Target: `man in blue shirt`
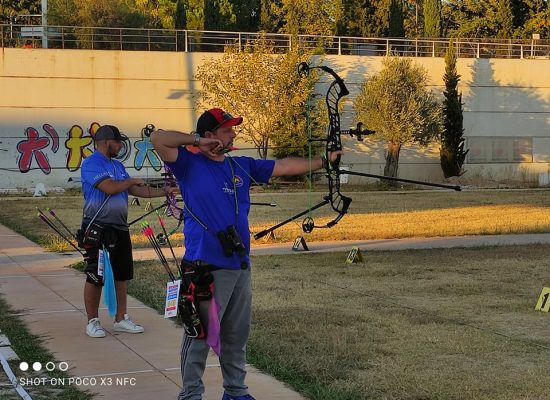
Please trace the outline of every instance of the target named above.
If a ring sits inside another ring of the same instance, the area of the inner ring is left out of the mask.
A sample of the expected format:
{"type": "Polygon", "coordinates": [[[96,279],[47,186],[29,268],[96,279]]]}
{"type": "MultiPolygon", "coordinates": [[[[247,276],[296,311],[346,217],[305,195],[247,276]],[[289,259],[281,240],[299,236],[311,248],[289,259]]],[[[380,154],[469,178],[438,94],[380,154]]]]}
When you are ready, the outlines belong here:
{"type": "Polygon", "coordinates": [[[84,160],[81,169],[81,177],[84,201],[82,232],[98,232],[97,242],[85,244],[87,255],[87,265],[85,271],[87,278],[84,289],[84,300],[88,321],[86,328],[86,335],[95,338],[105,337],[105,332],[99,321],[98,312],[103,282],[102,272],[98,270],[98,250],[104,246],[108,249],[113,270],[117,302],[117,308],[113,331],[133,333],[141,333],[145,329],[133,322],[127,313],[127,280],[133,279],[133,267],[132,250],[127,222],[128,208],[128,192],[134,196],[147,198],[163,196],[174,189],[168,188],[159,189],[146,186],[142,179],[131,178],[125,169],[123,164],[114,158],[120,152],[127,137],[121,134],[117,127],[110,125],[103,125],[97,131],[94,137],[96,151],[84,160]]]}
{"type": "MultiPolygon", "coordinates": [[[[184,227],[185,253],[182,266],[196,265],[196,274],[210,273],[214,280],[214,297],[216,309],[213,313],[212,302],[200,302],[198,306],[202,324],[206,327],[208,334],[207,340],[184,336],[181,354],[183,387],[178,400],[200,400],[205,389],[202,380],[210,345],[219,356],[225,390],[222,400],[254,400],[245,384],[245,353],[251,324],[250,237],[248,218],[250,206],[250,186],[254,183],[267,183],[272,176],[302,175],[309,171],[311,160],[300,158],[287,158],[279,160],[258,160],[248,157],[227,157],[226,152],[231,148],[236,135],[233,127],[242,123],[242,117],[234,117],[217,107],[203,113],[198,119],[196,135],[192,135],[174,131],[155,131],[150,138],[156,150],[177,178],[184,203],[184,227]],[[219,330],[219,343],[213,341],[210,334],[213,329],[219,330]],[[184,145],[195,145],[200,151],[196,153],[187,150],[184,145]]],[[[321,169],[326,161],[320,157],[311,161],[312,170],[321,169]]],[[[342,151],[330,153],[330,161],[334,161],[342,151]]]]}

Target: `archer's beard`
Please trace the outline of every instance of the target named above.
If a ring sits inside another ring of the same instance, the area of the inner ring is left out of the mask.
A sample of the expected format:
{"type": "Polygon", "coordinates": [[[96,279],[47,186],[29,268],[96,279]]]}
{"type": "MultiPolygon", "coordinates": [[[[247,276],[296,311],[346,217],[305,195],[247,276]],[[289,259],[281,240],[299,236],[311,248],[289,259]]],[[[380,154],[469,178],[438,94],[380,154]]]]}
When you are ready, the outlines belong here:
{"type": "Polygon", "coordinates": [[[112,158],[116,158],[118,155],[120,151],[121,150],[117,150],[111,147],[109,147],[109,157],[112,158]]]}

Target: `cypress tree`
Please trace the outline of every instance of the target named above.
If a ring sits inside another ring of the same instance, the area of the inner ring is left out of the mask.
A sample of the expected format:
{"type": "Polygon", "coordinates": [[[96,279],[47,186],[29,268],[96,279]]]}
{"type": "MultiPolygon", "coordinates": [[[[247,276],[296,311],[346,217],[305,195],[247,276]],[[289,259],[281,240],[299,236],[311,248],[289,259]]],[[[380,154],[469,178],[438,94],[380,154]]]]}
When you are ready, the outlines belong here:
{"type": "Polygon", "coordinates": [[[403,4],[402,0],[391,0],[389,8],[389,37],[404,37],[404,15],[403,4]]]}
{"type": "Polygon", "coordinates": [[[281,7],[280,2],[274,2],[270,0],[260,0],[259,7],[259,30],[264,32],[275,33],[279,31],[280,25],[279,21],[277,17],[274,13],[272,9],[272,3],[274,3],[277,7],[281,7]]]}
{"type": "Polygon", "coordinates": [[[229,0],[204,0],[204,29],[207,30],[231,31],[235,28],[236,20],[236,16],[233,10],[233,6],[229,0]]]}
{"type": "Polygon", "coordinates": [[[456,67],[457,58],[452,39],[445,55],[445,73],[443,78],[445,85],[443,108],[443,116],[444,124],[441,138],[440,161],[445,178],[455,176],[459,176],[463,173],[462,168],[468,150],[464,151],[463,125],[462,94],[458,92],[457,88],[460,77],[457,72],[456,67]]]}
{"type": "MultiPolygon", "coordinates": [[[[176,4],[175,21],[175,29],[180,30],[186,29],[187,26],[186,5],[183,0],[177,0],[176,4]]],[[[176,34],[177,40],[177,50],[181,51],[185,50],[185,36],[184,32],[177,32],[176,34]]]]}
{"type": "Polygon", "coordinates": [[[186,6],[184,2],[184,0],[177,0],[176,6],[175,21],[175,28],[178,29],[186,29],[187,24],[186,13],[186,6]]]}
{"type": "Polygon", "coordinates": [[[426,37],[437,38],[441,37],[442,32],[441,11],[441,0],[425,0],[423,5],[424,27],[424,36],[426,37]]]}
{"type": "Polygon", "coordinates": [[[243,32],[255,32],[258,30],[260,17],[260,0],[231,0],[230,2],[232,5],[232,10],[236,17],[235,30],[243,32]]]}

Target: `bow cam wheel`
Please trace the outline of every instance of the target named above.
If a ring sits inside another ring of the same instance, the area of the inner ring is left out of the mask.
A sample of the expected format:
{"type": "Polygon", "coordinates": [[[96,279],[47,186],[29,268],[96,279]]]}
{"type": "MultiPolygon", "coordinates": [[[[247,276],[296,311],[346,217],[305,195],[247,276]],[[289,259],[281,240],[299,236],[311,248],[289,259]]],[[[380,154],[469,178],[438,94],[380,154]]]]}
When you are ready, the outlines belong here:
{"type": "Polygon", "coordinates": [[[314,227],[314,221],[311,217],[307,217],[303,220],[302,224],[302,228],[305,233],[310,233],[313,231],[314,227]]]}

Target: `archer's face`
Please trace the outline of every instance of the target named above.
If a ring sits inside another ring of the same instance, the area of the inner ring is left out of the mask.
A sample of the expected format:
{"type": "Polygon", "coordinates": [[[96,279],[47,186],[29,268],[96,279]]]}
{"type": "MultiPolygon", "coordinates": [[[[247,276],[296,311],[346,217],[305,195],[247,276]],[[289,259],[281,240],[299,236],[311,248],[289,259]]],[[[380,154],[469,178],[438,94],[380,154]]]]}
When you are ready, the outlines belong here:
{"type": "Polygon", "coordinates": [[[234,139],[236,136],[236,134],[233,127],[221,127],[210,133],[212,138],[216,138],[222,141],[224,149],[228,149],[232,147],[234,139]]]}
{"type": "Polygon", "coordinates": [[[122,141],[112,140],[107,140],[107,152],[108,156],[112,158],[117,156],[121,150],[123,146],[122,141]]]}

